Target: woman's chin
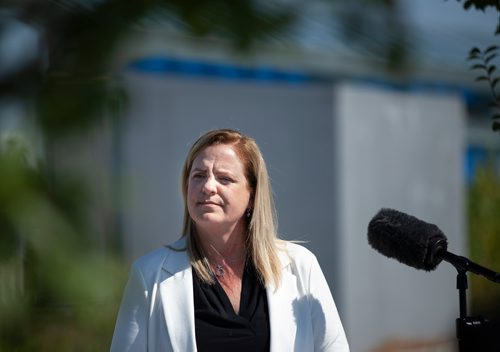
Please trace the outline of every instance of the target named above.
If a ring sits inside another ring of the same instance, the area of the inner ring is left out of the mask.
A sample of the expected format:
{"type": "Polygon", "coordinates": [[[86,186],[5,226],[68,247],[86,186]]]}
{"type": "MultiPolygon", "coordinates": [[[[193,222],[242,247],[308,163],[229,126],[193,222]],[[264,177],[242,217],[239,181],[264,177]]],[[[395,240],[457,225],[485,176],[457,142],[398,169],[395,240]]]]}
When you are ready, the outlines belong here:
{"type": "Polygon", "coordinates": [[[215,214],[211,213],[205,213],[201,215],[195,220],[195,223],[199,226],[215,226],[219,225],[223,223],[220,218],[220,217],[215,214]]]}

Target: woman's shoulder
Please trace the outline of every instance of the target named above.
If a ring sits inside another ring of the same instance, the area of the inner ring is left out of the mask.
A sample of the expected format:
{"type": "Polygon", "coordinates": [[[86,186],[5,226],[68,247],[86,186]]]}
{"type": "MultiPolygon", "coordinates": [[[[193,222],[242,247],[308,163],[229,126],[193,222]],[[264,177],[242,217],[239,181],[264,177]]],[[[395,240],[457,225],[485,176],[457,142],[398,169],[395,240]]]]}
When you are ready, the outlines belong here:
{"type": "Polygon", "coordinates": [[[158,268],[162,266],[164,261],[173,253],[186,253],[186,241],[184,237],[170,244],[162,246],[147,253],[141,256],[134,261],[133,266],[143,271],[147,271],[151,268],[158,268]]]}
{"type": "Polygon", "coordinates": [[[290,241],[282,241],[287,251],[291,254],[307,256],[314,256],[314,253],[303,245],[301,244],[304,242],[290,241]]]}
{"type": "Polygon", "coordinates": [[[290,241],[281,241],[280,246],[286,254],[290,261],[295,263],[302,264],[306,264],[316,260],[316,255],[307,248],[300,244],[296,242],[290,241]]]}

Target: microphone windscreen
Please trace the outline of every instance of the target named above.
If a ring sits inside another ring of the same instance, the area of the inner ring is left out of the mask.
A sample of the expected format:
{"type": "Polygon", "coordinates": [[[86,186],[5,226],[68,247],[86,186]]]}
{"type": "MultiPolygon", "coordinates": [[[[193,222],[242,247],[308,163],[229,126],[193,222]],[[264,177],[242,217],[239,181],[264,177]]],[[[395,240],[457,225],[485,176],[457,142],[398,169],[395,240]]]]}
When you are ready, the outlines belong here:
{"type": "Polygon", "coordinates": [[[370,222],[368,228],[368,241],[371,246],[385,256],[396,259],[402,263],[418,269],[430,271],[435,269],[442,259],[438,252],[447,250],[447,240],[445,236],[442,232],[436,225],[425,222],[407,214],[391,209],[383,208],[376,214],[370,222]]]}

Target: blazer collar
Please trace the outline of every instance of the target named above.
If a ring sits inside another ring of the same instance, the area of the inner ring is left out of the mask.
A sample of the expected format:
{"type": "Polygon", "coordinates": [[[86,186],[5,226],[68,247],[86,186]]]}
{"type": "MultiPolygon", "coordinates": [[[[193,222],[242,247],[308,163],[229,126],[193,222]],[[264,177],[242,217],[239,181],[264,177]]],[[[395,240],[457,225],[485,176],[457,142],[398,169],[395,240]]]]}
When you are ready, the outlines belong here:
{"type": "Polygon", "coordinates": [[[196,351],[196,345],[195,334],[193,285],[191,265],[186,249],[186,239],[184,237],[169,246],[170,253],[163,263],[163,270],[168,273],[166,279],[161,282],[159,288],[164,312],[164,316],[166,323],[173,351],[196,351]]]}
{"type": "Polygon", "coordinates": [[[182,237],[175,242],[167,246],[166,246],[169,250],[170,253],[163,263],[163,269],[167,272],[173,275],[185,270],[190,267],[190,263],[189,258],[187,254],[187,244],[186,237],[182,237]]]}

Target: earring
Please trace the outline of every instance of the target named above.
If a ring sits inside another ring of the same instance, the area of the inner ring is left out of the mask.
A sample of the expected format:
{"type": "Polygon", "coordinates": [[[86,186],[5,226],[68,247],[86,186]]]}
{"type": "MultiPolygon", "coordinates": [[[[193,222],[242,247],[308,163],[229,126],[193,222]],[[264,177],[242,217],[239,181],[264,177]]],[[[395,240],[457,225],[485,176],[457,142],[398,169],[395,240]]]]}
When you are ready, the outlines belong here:
{"type": "Polygon", "coordinates": [[[249,206],[246,210],[246,217],[249,218],[251,217],[251,209],[249,206]]]}

